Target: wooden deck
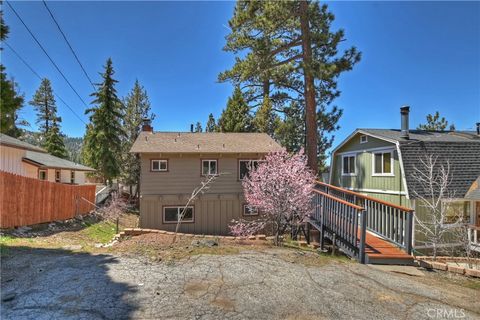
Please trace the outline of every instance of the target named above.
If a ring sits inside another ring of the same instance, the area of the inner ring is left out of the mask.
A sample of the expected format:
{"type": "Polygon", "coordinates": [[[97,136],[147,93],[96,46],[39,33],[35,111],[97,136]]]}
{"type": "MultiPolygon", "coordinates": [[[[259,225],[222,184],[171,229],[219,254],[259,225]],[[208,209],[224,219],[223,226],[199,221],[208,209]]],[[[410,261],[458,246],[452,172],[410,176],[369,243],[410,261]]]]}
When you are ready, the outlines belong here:
{"type": "Polygon", "coordinates": [[[375,264],[391,264],[412,265],[414,262],[413,257],[393,244],[367,231],[366,236],[366,245],[365,249],[366,257],[366,263],[375,264]]]}

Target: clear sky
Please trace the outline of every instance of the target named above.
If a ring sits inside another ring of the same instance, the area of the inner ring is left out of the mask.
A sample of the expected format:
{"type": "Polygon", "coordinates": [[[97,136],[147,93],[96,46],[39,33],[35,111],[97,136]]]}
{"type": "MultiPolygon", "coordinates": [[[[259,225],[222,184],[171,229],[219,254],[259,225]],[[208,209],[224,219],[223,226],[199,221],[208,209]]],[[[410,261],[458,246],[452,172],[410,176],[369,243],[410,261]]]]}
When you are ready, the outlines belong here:
{"type": "MultiPolygon", "coordinates": [[[[474,130],[475,122],[480,121],[480,2],[329,2],[331,11],[336,15],[335,28],[342,28],[346,30],[347,45],[355,45],[363,54],[362,60],[352,71],[342,75],[339,84],[343,94],[334,102],[344,110],[340,131],[336,133],[337,143],[357,128],[399,128],[399,106],[406,104],[411,105],[411,126],[415,127],[424,120],[426,114],[437,110],[460,129],[474,130]]],[[[97,82],[107,57],[113,58],[119,96],[125,96],[137,78],[146,87],[156,116],[154,130],[187,131],[191,122],[200,121],[205,124],[210,111],[218,118],[232,90],[231,84],[217,84],[217,74],[233,65],[234,56],[222,50],[228,30],[226,26],[233,12],[234,2],[47,2],[92,79],[97,82]]],[[[85,101],[90,102],[91,87],[41,2],[10,2],[34,33],[85,101]]],[[[86,122],[85,107],[61,77],[7,5],[3,5],[6,23],[11,27],[8,41],[39,74],[52,80],[54,89],[86,122]]],[[[14,77],[28,103],[40,82],[6,47],[2,53],[2,63],[6,66],[8,74],[14,77]]],[[[63,131],[70,136],[83,136],[85,126],[58,100],[59,113],[63,119],[63,131]]],[[[36,129],[33,108],[26,103],[21,115],[36,129]]]]}

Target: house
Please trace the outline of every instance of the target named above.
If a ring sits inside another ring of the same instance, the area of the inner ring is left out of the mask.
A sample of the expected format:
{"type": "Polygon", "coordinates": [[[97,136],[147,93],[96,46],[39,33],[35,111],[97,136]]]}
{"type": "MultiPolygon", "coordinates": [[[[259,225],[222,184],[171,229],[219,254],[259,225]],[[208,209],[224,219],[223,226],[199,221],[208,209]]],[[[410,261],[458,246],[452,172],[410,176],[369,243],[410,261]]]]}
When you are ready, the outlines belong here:
{"type": "Polygon", "coordinates": [[[0,134],[0,170],[32,178],[54,182],[72,184],[85,184],[85,173],[95,171],[95,169],[63,159],[50,155],[43,149],[4,134],[0,134]]]}
{"type": "Polygon", "coordinates": [[[139,155],[141,160],[140,191],[140,227],[173,231],[176,226],[178,214],[186,204],[193,190],[200,185],[207,175],[221,174],[208,190],[189,206],[181,226],[181,232],[189,233],[225,235],[229,233],[228,226],[232,219],[248,218],[259,214],[247,207],[243,195],[242,180],[248,172],[249,164],[260,160],[269,152],[281,150],[281,146],[265,133],[196,133],[154,132],[149,124],[145,124],[142,132],[132,147],[131,152],[139,155]]]}
{"type": "MultiPolygon", "coordinates": [[[[357,129],[332,151],[330,184],[338,186],[371,196],[381,200],[412,208],[419,219],[425,216],[425,208],[415,195],[428,196],[427,192],[414,178],[414,168],[423,169],[419,161],[427,155],[434,155],[438,157],[438,164],[449,164],[450,170],[450,180],[449,191],[454,193],[454,200],[450,207],[447,218],[454,222],[456,216],[463,215],[466,222],[480,226],[480,198],[467,197],[468,191],[480,175],[480,128],[475,131],[447,131],[437,132],[417,130],[409,130],[409,107],[402,107],[401,112],[401,129],[357,129]]],[[[418,232],[414,232],[414,241],[417,248],[423,248],[422,239],[418,232]]]]}

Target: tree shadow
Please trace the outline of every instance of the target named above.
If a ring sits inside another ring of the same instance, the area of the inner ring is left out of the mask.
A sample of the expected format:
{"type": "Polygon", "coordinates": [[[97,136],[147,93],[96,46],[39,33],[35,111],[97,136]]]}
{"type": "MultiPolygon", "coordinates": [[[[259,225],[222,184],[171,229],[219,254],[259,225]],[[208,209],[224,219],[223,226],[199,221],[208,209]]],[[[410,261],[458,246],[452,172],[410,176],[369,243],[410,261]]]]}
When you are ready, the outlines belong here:
{"type": "Polygon", "coordinates": [[[10,246],[2,253],[1,266],[1,304],[0,319],[15,319],[19,318],[34,319],[129,319],[138,307],[132,298],[137,291],[137,286],[121,281],[128,278],[120,273],[110,270],[114,265],[120,263],[117,257],[106,255],[94,255],[87,253],[74,253],[68,250],[56,249],[46,249],[10,246]]]}

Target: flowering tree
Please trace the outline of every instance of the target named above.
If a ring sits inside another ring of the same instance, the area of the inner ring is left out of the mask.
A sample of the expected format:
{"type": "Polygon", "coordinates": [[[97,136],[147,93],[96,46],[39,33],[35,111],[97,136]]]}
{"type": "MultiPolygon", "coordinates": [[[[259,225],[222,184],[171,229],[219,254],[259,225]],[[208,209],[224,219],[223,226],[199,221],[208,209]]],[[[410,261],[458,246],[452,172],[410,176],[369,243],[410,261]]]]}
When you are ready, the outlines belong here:
{"type": "Polygon", "coordinates": [[[232,220],[232,222],[229,226],[230,231],[233,236],[240,237],[247,237],[255,234],[260,231],[264,229],[267,223],[263,220],[253,220],[249,221],[241,219],[239,220],[232,220]]]}
{"type": "Polygon", "coordinates": [[[260,162],[256,168],[251,164],[249,175],[243,179],[243,187],[246,200],[249,206],[254,207],[261,211],[273,225],[275,236],[275,242],[278,246],[280,234],[284,233],[288,227],[292,227],[303,223],[305,219],[313,210],[312,195],[311,195],[315,180],[315,176],[307,166],[307,159],[302,150],[297,154],[290,154],[283,149],[282,151],[270,153],[265,157],[265,161],[260,162]]]}

